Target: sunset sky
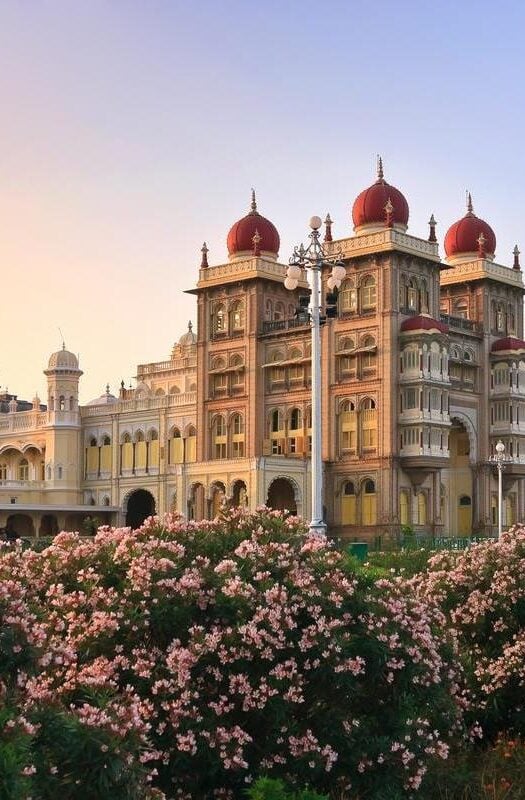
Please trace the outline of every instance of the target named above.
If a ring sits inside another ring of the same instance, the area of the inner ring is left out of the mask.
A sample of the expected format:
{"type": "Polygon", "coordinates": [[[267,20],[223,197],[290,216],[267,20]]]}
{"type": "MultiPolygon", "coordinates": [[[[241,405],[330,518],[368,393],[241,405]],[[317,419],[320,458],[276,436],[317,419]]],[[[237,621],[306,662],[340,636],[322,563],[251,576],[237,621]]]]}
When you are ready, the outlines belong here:
{"type": "Polygon", "coordinates": [[[210,264],[225,262],[228,227],[248,210],[252,185],[257,191],[259,210],[275,223],[281,235],[281,261],[286,262],[294,245],[306,236],[309,216],[332,214],[335,238],[351,234],[350,209],[356,194],[374,180],[376,153],[383,154],[386,179],[404,191],[411,209],[409,232],[426,238],[430,213],[435,213],[441,243],[448,226],[465,212],[465,189],[472,191],[475,211],[496,229],[498,263],[512,264],[511,250],[517,241],[525,252],[524,72],[523,37],[525,12],[520,2],[374,2],[244,1],[202,2],[111,0],[0,0],[0,261],[2,273],[2,346],[0,350],[0,384],[21,397],[46,396],[44,370],[49,354],[60,347],[62,330],[68,349],[80,354],[82,403],[134,377],[137,363],[167,359],[173,344],[195,317],[195,299],[181,292],[195,284],[203,239],[208,242],[210,264]]]}

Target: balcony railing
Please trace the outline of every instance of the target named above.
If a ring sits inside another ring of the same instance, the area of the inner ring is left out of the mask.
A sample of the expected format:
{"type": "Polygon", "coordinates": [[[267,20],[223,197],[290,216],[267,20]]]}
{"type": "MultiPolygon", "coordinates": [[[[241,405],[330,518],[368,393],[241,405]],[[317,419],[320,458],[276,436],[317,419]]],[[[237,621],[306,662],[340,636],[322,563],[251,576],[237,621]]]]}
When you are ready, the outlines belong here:
{"type": "Polygon", "coordinates": [[[474,333],[482,333],[482,326],[478,323],[472,320],[466,319],[468,318],[457,317],[445,314],[440,314],[440,320],[451,328],[474,333]]]}
{"type": "Polygon", "coordinates": [[[308,319],[297,318],[290,318],[292,319],[283,320],[263,321],[262,333],[269,333],[277,331],[281,331],[303,327],[309,327],[310,324],[308,319]]]}

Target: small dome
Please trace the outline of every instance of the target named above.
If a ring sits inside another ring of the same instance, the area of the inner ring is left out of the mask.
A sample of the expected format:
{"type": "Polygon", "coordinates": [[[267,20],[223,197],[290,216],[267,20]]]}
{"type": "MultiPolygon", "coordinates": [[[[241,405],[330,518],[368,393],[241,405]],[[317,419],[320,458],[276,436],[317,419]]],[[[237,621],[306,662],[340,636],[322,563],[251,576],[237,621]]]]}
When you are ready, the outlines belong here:
{"type": "Polygon", "coordinates": [[[444,246],[447,258],[454,258],[461,256],[477,257],[481,248],[479,240],[482,233],[484,238],[483,247],[485,253],[489,258],[493,258],[496,248],[496,236],[489,224],[475,215],[473,211],[472,200],[469,192],[467,204],[467,212],[465,216],[450,227],[445,237],[444,246]]]}
{"type": "Polygon", "coordinates": [[[414,331],[438,331],[441,333],[448,333],[448,326],[444,323],[433,318],[427,315],[418,315],[410,317],[403,322],[400,327],[401,332],[414,331]]]}
{"type": "Polygon", "coordinates": [[[193,326],[191,320],[188,323],[188,328],[187,332],[180,337],[179,341],[179,345],[182,347],[194,345],[197,343],[197,337],[193,330],[193,326]]]}
{"type": "Polygon", "coordinates": [[[491,348],[491,352],[517,351],[521,351],[525,350],[525,341],[516,337],[505,337],[495,341],[491,348]]]}
{"type": "Polygon", "coordinates": [[[277,257],[280,245],[280,238],[278,232],[273,223],[258,213],[255,198],[255,193],[252,189],[252,198],[251,209],[248,214],[233,225],[228,234],[227,241],[227,246],[230,257],[241,253],[268,254],[277,257]]]}
{"type": "Polygon", "coordinates": [[[88,402],[86,405],[89,406],[94,406],[109,405],[113,404],[117,402],[117,398],[110,393],[110,389],[109,384],[107,384],[105,393],[98,398],[88,402]]]}
{"type": "Polygon", "coordinates": [[[72,370],[79,371],[79,365],[77,357],[72,353],[66,350],[64,344],[62,349],[52,354],[49,359],[48,364],[48,370],[72,370]]]}
{"type": "Polygon", "coordinates": [[[356,233],[361,229],[367,227],[385,226],[387,221],[387,205],[390,200],[391,208],[391,219],[393,226],[400,226],[406,230],[409,217],[409,208],[405,197],[397,188],[387,183],[384,179],[382,159],[378,159],[378,178],[374,184],[360,193],[354,202],[352,210],[352,217],[356,233]]]}

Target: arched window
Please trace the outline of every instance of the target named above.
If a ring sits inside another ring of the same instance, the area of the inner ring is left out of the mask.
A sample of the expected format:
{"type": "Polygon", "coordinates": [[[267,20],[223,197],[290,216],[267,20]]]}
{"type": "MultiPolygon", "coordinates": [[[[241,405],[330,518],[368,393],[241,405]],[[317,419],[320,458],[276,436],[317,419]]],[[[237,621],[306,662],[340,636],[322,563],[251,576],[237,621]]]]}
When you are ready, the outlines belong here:
{"type": "Polygon", "coordinates": [[[124,433],[122,439],[123,444],[126,444],[131,443],[131,437],[129,433],[124,433]]]}
{"type": "Polygon", "coordinates": [[[338,295],[339,309],[341,313],[355,313],[357,310],[357,293],[353,279],[346,279],[342,284],[338,295]]]}
{"type": "Polygon", "coordinates": [[[155,396],[159,396],[158,397],[166,395],[164,389],[159,387],[155,392],[155,396]]]}
{"type": "Polygon", "coordinates": [[[64,411],[66,408],[66,403],[65,398],[62,394],[59,398],[59,409],[60,411],[64,411]]]}
{"type": "Polygon", "coordinates": [[[371,336],[367,336],[362,340],[361,367],[362,371],[372,370],[376,368],[376,343],[374,337],[371,336]]]}
{"type": "Polygon", "coordinates": [[[243,415],[239,413],[240,414],[234,414],[231,421],[232,439],[232,458],[243,458],[245,454],[245,440],[244,419],[243,415]]]}
{"type": "Polygon", "coordinates": [[[227,456],[227,438],[226,421],[224,415],[216,415],[213,420],[212,427],[212,455],[214,459],[225,459],[227,456]]]}
{"type": "Polygon", "coordinates": [[[97,447],[97,441],[95,437],[91,437],[89,441],[89,446],[92,447],[97,447]]]}
{"type": "Polygon", "coordinates": [[[284,421],[282,411],[275,409],[270,412],[268,420],[269,436],[268,438],[269,442],[269,454],[278,455],[284,454],[285,438],[284,421]]]}
{"type": "Polygon", "coordinates": [[[176,385],[172,385],[169,389],[169,393],[170,395],[179,394],[180,392],[180,388],[176,385]]]}
{"type": "Polygon", "coordinates": [[[273,304],[272,300],[268,299],[267,299],[265,303],[265,319],[270,322],[273,318],[273,304]]]}
{"type": "Polygon", "coordinates": [[[364,482],[362,502],[362,525],[376,525],[376,490],[375,483],[373,480],[369,479],[364,482]]]}
{"type": "Polygon", "coordinates": [[[145,440],[144,433],[140,430],[136,432],[135,437],[135,442],[137,443],[146,441],[145,440]]]}
{"type": "Polygon", "coordinates": [[[148,441],[157,441],[158,439],[158,433],[155,429],[151,429],[148,434],[148,441]]]}
{"type": "Polygon", "coordinates": [[[177,427],[173,427],[170,433],[169,446],[169,464],[179,464],[183,462],[184,458],[184,445],[179,428],[177,427]]]}
{"type": "Polygon", "coordinates": [[[411,278],[408,283],[407,294],[407,305],[409,310],[416,311],[418,310],[418,292],[417,283],[415,279],[411,278]]]}
{"type": "Polygon", "coordinates": [[[244,305],[242,301],[238,300],[233,303],[230,313],[231,327],[233,331],[242,331],[244,328],[244,305]]]}
{"type": "Polygon", "coordinates": [[[355,453],[357,445],[357,418],[355,405],[354,401],[346,400],[341,403],[339,418],[339,448],[341,452],[355,453]]]}
{"type": "Polygon", "coordinates": [[[276,409],[271,414],[271,432],[275,432],[279,431],[283,429],[283,425],[282,412],[276,409]]]}
{"type": "Polygon", "coordinates": [[[298,408],[293,408],[290,414],[290,429],[297,430],[302,428],[302,411],[298,408]]]}
{"type": "Polygon", "coordinates": [[[60,481],[62,479],[63,475],[63,470],[62,466],[58,466],[57,471],[57,477],[60,481]]]}
{"type": "Polygon", "coordinates": [[[423,278],[420,283],[420,308],[422,312],[428,312],[429,306],[429,294],[426,281],[423,278]]]}
{"type": "Polygon", "coordinates": [[[361,307],[363,311],[374,309],[376,306],[376,281],[374,276],[368,275],[361,284],[361,307]]]}
{"type": "Polygon", "coordinates": [[[377,445],[377,418],[376,405],[374,400],[370,398],[366,398],[361,405],[360,416],[360,441],[362,449],[376,449],[377,445]]]}
{"type": "Polygon", "coordinates": [[[27,459],[23,459],[19,462],[18,469],[18,479],[21,481],[29,481],[29,465],[27,459]]]}
{"type": "Polygon", "coordinates": [[[342,485],[341,506],[341,523],[344,525],[355,525],[357,520],[356,505],[356,493],[354,481],[347,481],[342,485]]]}
{"type": "Polygon", "coordinates": [[[280,302],[275,303],[274,320],[278,321],[279,320],[284,320],[285,316],[285,308],[284,303],[280,302]]]}
{"type": "Polygon", "coordinates": [[[6,481],[7,479],[7,474],[8,468],[7,463],[3,462],[1,463],[0,464],[0,480],[2,481],[6,481]]]}
{"type": "Polygon", "coordinates": [[[499,332],[504,332],[505,328],[505,315],[504,308],[502,303],[498,303],[496,307],[496,330],[499,332]]]}
{"type": "Polygon", "coordinates": [[[213,332],[218,334],[226,332],[226,326],[227,320],[226,313],[224,305],[220,304],[215,306],[213,315],[212,319],[213,323],[213,332]]]}
{"type": "Polygon", "coordinates": [[[103,446],[107,446],[111,444],[111,440],[109,436],[107,435],[106,434],[103,438],[103,446]]]}

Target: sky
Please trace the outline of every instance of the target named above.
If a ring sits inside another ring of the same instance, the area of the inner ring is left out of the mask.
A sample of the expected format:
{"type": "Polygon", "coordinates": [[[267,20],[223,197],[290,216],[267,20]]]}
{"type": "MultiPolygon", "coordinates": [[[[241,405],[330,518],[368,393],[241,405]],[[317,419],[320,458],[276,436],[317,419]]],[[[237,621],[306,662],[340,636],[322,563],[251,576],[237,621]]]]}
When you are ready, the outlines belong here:
{"type": "Polygon", "coordinates": [[[511,265],[514,244],[525,246],[523,132],[525,125],[524,5],[517,0],[358,2],[199,0],[0,0],[0,240],[1,310],[0,385],[22,398],[46,397],[45,369],[49,355],[64,343],[80,357],[82,403],[133,379],[137,364],[169,358],[171,348],[195,316],[195,297],[182,293],[196,284],[203,240],[208,243],[210,265],[227,261],[226,238],[230,226],[248,211],[251,186],[256,188],[259,211],[272,220],[281,234],[280,260],[286,263],[294,245],[307,238],[309,216],[332,214],[334,238],[351,235],[351,206],[358,193],[375,179],[376,153],[383,155],[386,179],[404,192],[410,207],[409,233],[427,238],[429,214],[435,213],[441,243],[449,225],[465,213],[465,190],[471,190],[476,213],[493,225],[497,238],[496,261],[511,265]]]}

